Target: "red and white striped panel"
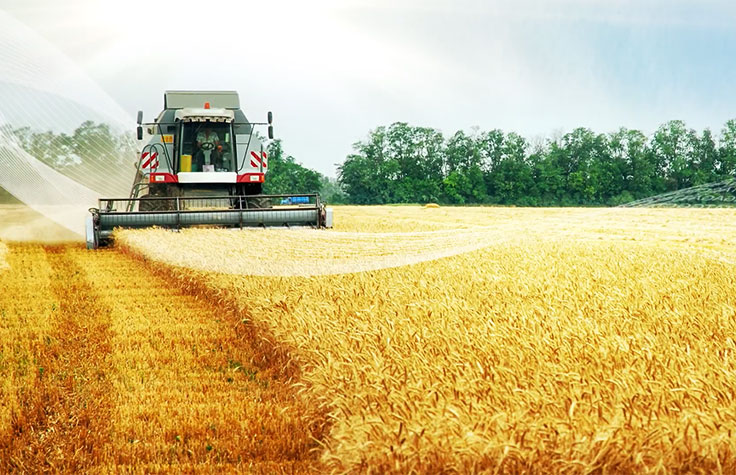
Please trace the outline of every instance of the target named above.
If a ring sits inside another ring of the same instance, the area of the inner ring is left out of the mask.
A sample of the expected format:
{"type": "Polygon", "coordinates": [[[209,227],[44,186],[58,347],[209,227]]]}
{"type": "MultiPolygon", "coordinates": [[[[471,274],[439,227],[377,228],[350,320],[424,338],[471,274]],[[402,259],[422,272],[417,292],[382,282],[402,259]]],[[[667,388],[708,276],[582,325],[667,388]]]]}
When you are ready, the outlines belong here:
{"type": "Polygon", "coordinates": [[[144,152],[141,156],[141,161],[142,163],[141,168],[145,169],[149,168],[153,170],[157,169],[159,165],[158,157],[158,153],[156,152],[149,154],[149,152],[144,152]]]}
{"type": "Polygon", "coordinates": [[[260,168],[262,162],[257,152],[253,151],[250,152],[251,157],[250,162],[251,166],[255,168],[260,168]]]}
{"type": "Polygon", "coordinates": [[[261,167],[265,170],[268,166],[266,151],[259,153],[255,151],[250,151],[250,162],[252,167],[260,169],[261,167]]]}

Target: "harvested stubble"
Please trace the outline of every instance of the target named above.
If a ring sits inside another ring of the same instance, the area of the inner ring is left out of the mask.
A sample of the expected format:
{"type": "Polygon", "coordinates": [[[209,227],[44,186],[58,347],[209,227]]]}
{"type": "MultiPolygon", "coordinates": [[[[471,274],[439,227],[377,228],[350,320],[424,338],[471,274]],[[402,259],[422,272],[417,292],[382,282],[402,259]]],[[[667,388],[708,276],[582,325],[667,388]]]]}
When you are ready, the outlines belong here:
{"type": "MultiPolygon", "coordinates": [[[[271,252],[269,260],[290,259],[296,251],[270,234],[201,230],[175,235],[161,230],[119,233],[118,240],[126,251],[176,264],[183,245],[197,248],[203,262],[212,257],[212,271],[172,267],[182,280],[207,285],[224,302],[238,305],[247,318],[268,326],[278,341],[289,344],[302,367],[306,393],[329,409],[334,424],[321,461],[333,470],[415,471],[500,469],[567,472],[657,470],[733,472],[736,468],[736,331],[735,212],[730,210],[514,210],[502,209],[340,208],[337,215],[345,231],[390,231],[393,222],[401,229],[426,220],[425,229],[447,229],[443,216],[451,215],[458,228],[485,233],[484,226],[496,227],[512,237],[486,248],[409,266],[341,275],[271,277],[223,274],[234,269],[214,257],[240,238],[240,260],[256,262],[264,245],[271,252]],[[143,233],[154,248],[166,244],[176,255],[167,256],[131,237],[143,233]],[[360,217],[366,213],[382,216],[377,224],[360,217]],[[212,233],[223,234],[221,246],[212,233]]],[[[375,260],[375,241],[355,233],[354,246],[375,260]]],[[[310,248],[318,255],[336,241],[325,230],[323,247],[310,248]]],[[[352,252],[350,259],[361,261],[360,252],[352,252]]]]}
{"type": "Polygon", "coordinates": [[[50,247],[28,244],[11,244],[8,256],[12,271],[0,273],[0,389],[0,472],[133,472],[210,473],[215,471],[271,473],[313,470],[324,418],[292,388],[293,369],[271,348],[258,344],[249,328],[237,316],[181,290],[174,283],[146,268],[142,263],[112,251],[88,252],[81,245],[50,247]]]}

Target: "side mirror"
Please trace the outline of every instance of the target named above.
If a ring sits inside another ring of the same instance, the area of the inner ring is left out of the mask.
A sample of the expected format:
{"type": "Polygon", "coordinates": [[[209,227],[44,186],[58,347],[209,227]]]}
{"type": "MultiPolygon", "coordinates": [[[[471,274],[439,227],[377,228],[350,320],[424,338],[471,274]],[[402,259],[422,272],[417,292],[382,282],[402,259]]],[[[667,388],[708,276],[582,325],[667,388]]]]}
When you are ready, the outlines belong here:
{"type": "Polygon", "coordinates": [[[137,114],[137,124],[140,125],[142,124],[143,116],[143,111],[139,110],[137,114]]]}
{"type": "Polygon", "coordinates": [[[268,138],[273,140],[274,136],[273,126],[269,125],[268,130],[268,138]]]}
{"type": "Polygon", "coordinates": [[[137,128],[137,140],[142,140],[143,138],[143,130],[142,126],[139,125],[137,128]]]}
{"type": "Polygon", "coordinates": [[[273,114],[270,110],[267,115],[267,121],[269,125],[272,124],[273,120],[273,114]]]}

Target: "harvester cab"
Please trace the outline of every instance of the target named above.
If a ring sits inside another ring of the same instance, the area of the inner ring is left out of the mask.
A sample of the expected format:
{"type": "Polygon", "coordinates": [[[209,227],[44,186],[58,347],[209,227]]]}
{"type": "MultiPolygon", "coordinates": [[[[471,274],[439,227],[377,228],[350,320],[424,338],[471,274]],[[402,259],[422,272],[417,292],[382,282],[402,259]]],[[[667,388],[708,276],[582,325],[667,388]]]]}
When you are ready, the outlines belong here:
{"type": "Polygon", "coordinates": [[[249,122],[241,109],[238,94],[232,91],[167,91],[164,95],[164,109],[152,123],[143,123],[143,113],[138,113],[137,139],[142,140],[147,130],[149,139],[140,152],[135,179],[128,198],[100,198],[98,208],[91,209],[87,221],[87,248],[96,248],[107,243],[116,227],[141,228],[154,226],[177,229],[189,226],[206,225],[236,227],[312,226],[317,228],[332,227],[332,210],[321,204],[319,194],[262,195],[262,187],[268,172],[268,156],[260,135],[254,129],[258,126],[266,126],[268,139],[273,139],[273,114],[269,112],[266,122],[249,122]]]}

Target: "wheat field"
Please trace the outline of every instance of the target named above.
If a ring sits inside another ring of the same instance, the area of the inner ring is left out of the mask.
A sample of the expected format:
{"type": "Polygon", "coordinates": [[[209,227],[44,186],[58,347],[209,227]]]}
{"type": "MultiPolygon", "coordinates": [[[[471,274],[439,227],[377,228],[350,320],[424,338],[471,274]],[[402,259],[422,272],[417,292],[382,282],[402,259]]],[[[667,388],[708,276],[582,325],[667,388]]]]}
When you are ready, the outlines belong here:
{"type": "Polygon", "coordinates": [[[115,248],[91,252],[79,244],[0,242],[0,471],[332,473],[359,472],[381,473],[492,472],[517,473],[736,472],[736,209],[593,209],[425,208],[401,207],[337,207],[335,230],[256,230],[190,229],[178,233],[157,229],[117,232],[115,248]]]}
{"type": "Polygon", "coordinates": [[[6,260],[6,256],[8,251],[7,247],[4,243],[0,241],[0,271],[1,271],[8,268],[9,267],[6,260]]]}
{"type": "Polygon", "coordinates": [[[87,252],[80,244],[46,246],[30,243],[10,243],[7,258],[8,267],[0,276],[0,472],[167,473],[210,473],[215,471],[265,473],[311,472],[317,470],[316,450],[324,432],[324,416],[315,410],[316,405],[298,393],[292,383],[299,371],[273,346],[265,346],[235,314],[197,298],[145,266],[114,251],[87,252]]]}
{"type": "Polygon", "coordinates": [[[271,337],[284,344],[302,372],[297,387],[326,411],[329,428],[319,460],[328,471],[411,472],[642,472],[681,471],[733,472],[736,468],[736,341],[736,211],[691,209],[560,209],[372,207],[340,207],[335,231],[259,230],[242,232],[200,229],[174,233],[161,230],[121,231],[116,238],[121,251],[156,266],[163,262],[176,280],[189,283],[199,296],[237,309],[244,318],[268,329],[271,337]]]}

